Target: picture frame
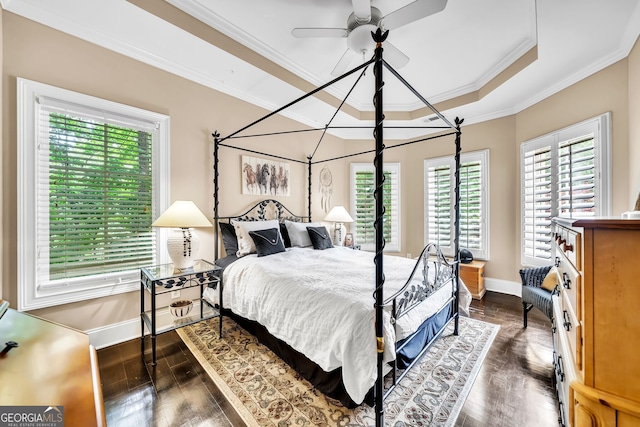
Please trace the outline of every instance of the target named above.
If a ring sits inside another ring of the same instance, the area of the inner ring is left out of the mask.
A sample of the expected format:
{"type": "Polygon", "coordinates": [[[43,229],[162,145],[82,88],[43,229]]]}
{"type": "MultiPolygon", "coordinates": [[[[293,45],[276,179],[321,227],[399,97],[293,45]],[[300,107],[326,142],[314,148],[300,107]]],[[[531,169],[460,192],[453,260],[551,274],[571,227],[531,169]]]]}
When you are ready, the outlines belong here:
{"type": "Polygon", "coordinates": [[[344,246],[349,247],[353,247],[355,243],[354,240],[353,233],[346,233],[344,242],[344,246]]]}
{"type": "Polygon", "coordinates": [[[271,160],[242,155],[241,158],[241,170],[242,194],[251,195],[284,196],[290,196],[290,191],[289,187],[290,171],[289,164],[285,162],[279,162],[271,160]]]}

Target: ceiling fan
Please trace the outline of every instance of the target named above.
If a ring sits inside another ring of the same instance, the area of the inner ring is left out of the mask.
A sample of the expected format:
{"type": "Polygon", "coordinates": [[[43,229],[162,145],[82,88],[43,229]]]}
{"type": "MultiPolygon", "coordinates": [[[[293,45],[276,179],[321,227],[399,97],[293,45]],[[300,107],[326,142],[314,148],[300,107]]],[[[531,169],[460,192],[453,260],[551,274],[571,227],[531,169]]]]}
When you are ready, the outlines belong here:
{"type": "MultiPolygon", "coordinates": [[[[348,48],[330,74],[336,77],[346,72],[353,60],[359,56],[366,60],[372,53],[375,47],[371,34],[380,28],[384,31],[392,30],[439,12],[445,8],[448,0],[417,0],[383,16],[378,8],[371,6],[370,0],[352,0],[353,11],[347,19],[347,28],[293,28],[292,35],[297,38],[314,38],[318,37],[337,38],[346,38],[348,48]]],[[[389,42],[384,42],[385,58],[394,68],[401,68],[409,62],[409,58],[389,42]]]]}

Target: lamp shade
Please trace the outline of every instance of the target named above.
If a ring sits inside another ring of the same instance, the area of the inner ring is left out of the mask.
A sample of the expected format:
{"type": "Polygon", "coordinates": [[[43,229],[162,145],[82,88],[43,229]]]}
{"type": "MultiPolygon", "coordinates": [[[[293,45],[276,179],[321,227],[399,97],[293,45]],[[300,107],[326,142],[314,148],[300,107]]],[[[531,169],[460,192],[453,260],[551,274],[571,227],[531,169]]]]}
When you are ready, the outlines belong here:
{"type": "Polygon", "coordinates": [[[158,227],[186,228],[207,227],[211,227],[212,223],[207,218],[192,201],[175,201],[151,226],[158,227]]]}
{"type": "Polygon", "coordinates": [[[345,223],[354,222],[353,218],[350,215],[344,207],[345,206],[334,206],[324,219],[324,221],[330,222],[334,222],[345,223]]]}
{"type": "Polygon", "coordinates": [[[185,271],[193,267],[194,259],[199,249],[200,241],[196,233],[191,230],[191,228],[200,227],[212,227],[211,223],[192,201],[176,201],[151,225],[155,227],[168,227],[176,229],[167,239],[167,250],[170,257],[176,270],[185,271]]]}

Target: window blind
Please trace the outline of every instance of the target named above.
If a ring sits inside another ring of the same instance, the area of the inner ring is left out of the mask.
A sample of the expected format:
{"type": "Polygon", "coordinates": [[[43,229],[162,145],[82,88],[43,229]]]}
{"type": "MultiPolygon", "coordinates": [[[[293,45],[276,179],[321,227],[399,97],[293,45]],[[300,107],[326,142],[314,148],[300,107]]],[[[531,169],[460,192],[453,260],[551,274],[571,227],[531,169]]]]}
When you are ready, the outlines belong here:
{"type": "Polygon", "coordinates": [[[450,247],[453,240],[453,229],[452,208],[452,188],[451,169],[449,165],[428,168],[428,191],[427,200],[428,212],[427,216],[428,226],[428,241],[436,243],[439,245],[450,247]]]}
{"type": "Polygon", "coordinates": [[[153,206],[152,145],[153,131],[149,125],[137,126],[132,120],[119,124],[112,118],[99,119],[95,114],[82,115],[73,104],[63,105],[59,102],[40,105],[38,129],[38,160],[37,183],[39,197],[36,202],[37,230],[38,276],[44,286],[81,277],[126,271],[154,263],[156,252],[154,231],[151,227],[153,206]]]}
{"type": "Polygon", "coordinates": [[[551,244],[552,192],[552,153],[550,145],[524,152],[523,213],[524,222],[523,227],[523,237],[524,255],[547,260],[551,258],[551,244]]]}
{"type": "Polygon", "coordinates": [[[478,161],[474,161],[461,164],[460,173],[460,247],[470,249],[480,250],[482,246],[482,180],[482,164],[478,161]]]}
{"type": "MultiPolygon", "coordinates": [[[[475,257],[488,259],[488,233],[486,217],[486,188],[488,165],[488,150],[477,152],[461,154],[460,177],[460,230],[459,241],[460,247],[472,250],[475,257]]],[[[451,156],[425,160],[425,236],[426,242],[436,242],[447,255],[453,255],[454,244],[455,210],[454,202],[455,180],[455,159],[451,156]]]]}
{"type": "MultiPolygon", "coordinates": [[[[375,200],[374,196],[375,184],[375,177],[372,165],[366,164],[355,168],[353,172],[353,213],[355,222],[354,231],[356,243],[367,249],[375,248],[375,231],[374,227],[375,215],[375,200]]],[[[399,250],[399,165],[385,165],[385,180],[383,184],[383,204],[385,208],[383,219],[383,234],[385,241],[385,247],[399,250]]]]}
{"type": "Polygon", "coordinates": [[[589,136],[561,144],[559,148],[558,173],[558,209],[559,215],[570,215],[575,218],[582,217],[595,217],[595,148],[593,136],[589,136]]]}
{"type": "Polygon", "coordinates": [[[580,218],[610,215],[611,202],[610,151],[610,112],[525,142],[521,144],[521,159],[522,219],[521,232],[522,248],[521,259],[523,265],[547,265],[552,257],[551,248],[551,240],[552,218],[558,216],[580,218]]]}

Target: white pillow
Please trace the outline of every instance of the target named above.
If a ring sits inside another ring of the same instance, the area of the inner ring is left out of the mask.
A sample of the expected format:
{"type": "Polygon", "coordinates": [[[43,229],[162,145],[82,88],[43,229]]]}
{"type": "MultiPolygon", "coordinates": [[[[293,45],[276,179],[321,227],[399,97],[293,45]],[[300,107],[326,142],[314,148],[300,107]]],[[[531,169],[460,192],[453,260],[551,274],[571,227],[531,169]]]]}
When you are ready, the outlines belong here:
{"type": "Polygon", "coordinates": [[[239,257],[256,252],[255,244],[252,238],[249,234],[249,231],[263,230],[275,228],[279,230],[279,220],[255,221],[236,221],[232,220],[231,222],[235,229],[238,243],[238,250],[236,254],[239,257]]]}
{"type": "Polygon", "coordinates": [[[308,247],[312,246],[312,242],[310,238],[306,227],[311,226],[316,227],[321,225],[320,223],[294,222],[285,220],[285,225],[287,229],[292,247],[308,247]]]}

